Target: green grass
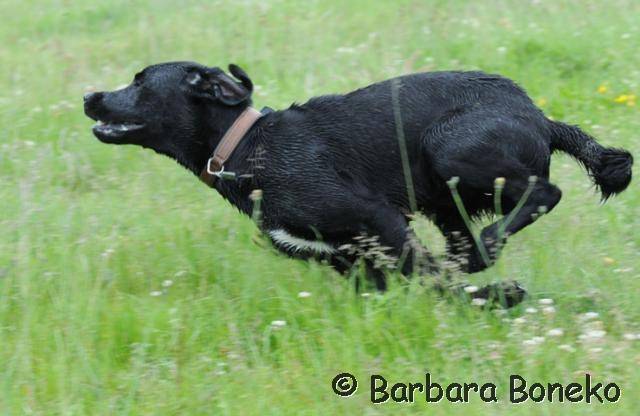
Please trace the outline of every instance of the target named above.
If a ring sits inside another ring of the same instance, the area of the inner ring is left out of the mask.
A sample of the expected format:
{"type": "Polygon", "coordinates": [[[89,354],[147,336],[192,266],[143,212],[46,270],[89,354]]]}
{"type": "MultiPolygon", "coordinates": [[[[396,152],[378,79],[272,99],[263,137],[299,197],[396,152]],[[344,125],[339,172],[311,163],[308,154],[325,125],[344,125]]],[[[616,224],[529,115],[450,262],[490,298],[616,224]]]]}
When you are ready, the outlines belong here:
{"type": "MultiPolygon", "coordinates": [[[[188,59],[222,67],[233,61],[246,68],[256,84],[255,103],[279,108],[318,94],[344,92],[392,76],[420,70],[477,69],[504,74],[519,82],[551,117],[581,125],[607,145],[620,146],[640,155],[640,107],[613,101],[622,94],[640,95],[640,4],[636,1],[395,1],[184,1],[95,2],[3,0],[0,33],[0,396],[0,414],[229,414],[504,414],[637,414],[640,410],[640,340],[625,339],[640,332],[640,193],[636,184],[602,207],[584,172],[568,156],[553,156],[552,179],[565,193],[562,201],[551,214],[513,238],[495,267],[468,279],[477,283],[515,278],[526,285],[532,295],[524,305],[502,316],[441,299],[416,284],[393,284],[388,294],[363,297],[353,292],[353,285],[323,265],[286,259],[258,239],[255,225],[171,160],[138,148],[105,146],[93,138],[81,108],[82,93],[89,86],[105,89],[129,82],[136,70],[159,61],[188,59]],[[497,383],[500,403],[487,405],[474,396],[470,404],[369,404],[368,376],[378,372],[393,381],[420,382],[427,370],[441,383],[472,381],[497,383]],[[623,396],[617,404],[508,404],[507,383],[512,372],[544,382],[582,381],[587,370],[598,380],[620,384],[623,396]],[[360,390],[351,398],[337,398],[329,385],[335,374],[349,370],[360,379],[360,390]],[[538,299],[553,298],[556,313],[544,314],[538,299]],[[581,340],[580,335],[594,329],[607,331],[602,338],[581,340]],[[546,337],[538,346],[522,344],[536,336],[546,337]],[[564,329],[560,338],[545,335],[552,328],[564,329]],[[589,323],[579,318],[586,312],[599,313],[589,323]],[[280,330],[269,327],[273,320],[287,321],[280,330]]],[[[443,254],[442,237],[423,219],[415,224],[419,234],[436,253],[443,254]]]]}

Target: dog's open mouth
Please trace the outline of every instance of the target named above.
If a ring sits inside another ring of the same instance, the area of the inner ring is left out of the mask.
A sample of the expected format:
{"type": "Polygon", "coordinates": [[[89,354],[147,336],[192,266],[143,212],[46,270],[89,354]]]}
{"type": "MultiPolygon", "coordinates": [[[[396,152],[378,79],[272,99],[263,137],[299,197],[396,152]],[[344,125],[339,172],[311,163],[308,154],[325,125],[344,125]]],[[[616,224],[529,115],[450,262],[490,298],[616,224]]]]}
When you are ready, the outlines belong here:
{"type": "Polygon", "coordinates": [[[129,134],[136,132],[144,128],[145,125],[141,123],[129,122],[111,122],[98,120],[96,125],[92,128],[94,134],[100,139],[106,141],[116,141],[119,139],[123,138],[129,134]]]}

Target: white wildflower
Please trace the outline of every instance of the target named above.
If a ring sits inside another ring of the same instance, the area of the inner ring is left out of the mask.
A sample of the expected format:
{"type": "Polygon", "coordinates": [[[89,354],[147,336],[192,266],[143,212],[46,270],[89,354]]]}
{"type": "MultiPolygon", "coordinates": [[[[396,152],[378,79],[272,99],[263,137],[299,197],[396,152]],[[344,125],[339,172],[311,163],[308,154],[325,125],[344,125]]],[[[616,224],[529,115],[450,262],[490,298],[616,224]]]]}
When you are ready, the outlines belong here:
{"type": "Polygon", "coordinates": [[[355,48],[349,47],[338,47],[336,50],[337,53],[346,54],[352,54],[356,52],[355,48]]]}
{"type": "Polygon", "coordinates": [[[471,303],[475,306],[482,306],[486,304],[487,303],[487,299],[481,298],[474,298],[471,303]]]}
{"type": "Polygon", "coordinates": [[[298,297],[301,298],[307,298],[311,296],[312,295],[311,292],[303,291],[302,291],[298,293],[298,297]]]}
{"type": "Polygon", "coordinates": [[[275,320],[271,322],[270,326],[274,329],[279,329],[285,327],[287,324],[288,323],[284,320],[275,320]]]}
{"type": "Polygon", "coordinates": [[[563,336],[564,332],[561,328],[552,328],[554,329],[550,329],[547,333],[548,336],[557,337],[563,336]]]}
{"type": "Polygon", "coordinates": [[[570,345],[566,344],[563,344],[558,346],[558,348],[561,350],[569,352],[575,352],[575,348],[570,345]]]}
{"type": "Polygon", "coordinates": [[[544,342],[545,338],[543,337],[537,336],[530,339],[525,340],[521,343],[525,346],[536,346],[544,342]]]}
{"type": "Polygon", "coordinates": [[[602,330],[594,329],[587,331],[582,338],[583,339],[598,339],[602,338],[606,335],[606,331],[602,330]]]}
{"type": "Polygon", "coordinates": [[[467,293],[474,293],[478,291],[480,289],[476,286],[470,285],[464,287],[464,291],[467,293]]]}
{"type": "Polygon", "coordinates": [[[592,319],[594,319],[600,316],[599,315],[597,312],[587,312],[583,314],[582,317],[587,320],[592,319]]]}

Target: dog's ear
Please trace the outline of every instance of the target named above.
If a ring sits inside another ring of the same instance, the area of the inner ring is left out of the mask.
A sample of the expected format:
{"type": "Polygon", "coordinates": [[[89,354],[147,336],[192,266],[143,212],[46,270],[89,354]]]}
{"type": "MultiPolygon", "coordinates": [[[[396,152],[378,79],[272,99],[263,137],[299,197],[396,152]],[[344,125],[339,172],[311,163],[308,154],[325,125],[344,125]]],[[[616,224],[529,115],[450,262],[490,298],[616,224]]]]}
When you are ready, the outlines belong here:
{"type": "Polygon", "coordinates": [[[184,81],[190,91],[199,98],[216,99],[226,105],[235,106],[250,99],[253,88],[253,84],[245,72],[236,65],[231,64],[229,67],[231,74],[241,81],[238,82],[218,68],[197,68],[190,71],[185,77],[184,81]]]}
{"type": "Polygon", "coordinates": [[[234,64],[230,64],[228,68],[231,74],[236,78],[241,81],[241,83],[245,88],[248,91],[249,95],[253,92],[253,84],[251,80],[244,70],[238,66],[234,64]]]}
{"type": "Polygon", "coordinates": [[[241,68],[234,64],[229,64],[229,70],[234,77],[241,81],[239,83],[222,71],[220,71],[215,77],[215,83],[217,87],[217,98],[226,105],[237,105],[250,99],[253,90],[253,86],[252,82],[246,73],[241,68]]]}
{"type": "Polygon", "coordinates": [[[189,70],[183,81],[183,88],[188,92],[195,97],[212,100],[216,99],[215,94],[214,83],[213,85],[211,70],[206,68],[194,68],[189,70]]]}

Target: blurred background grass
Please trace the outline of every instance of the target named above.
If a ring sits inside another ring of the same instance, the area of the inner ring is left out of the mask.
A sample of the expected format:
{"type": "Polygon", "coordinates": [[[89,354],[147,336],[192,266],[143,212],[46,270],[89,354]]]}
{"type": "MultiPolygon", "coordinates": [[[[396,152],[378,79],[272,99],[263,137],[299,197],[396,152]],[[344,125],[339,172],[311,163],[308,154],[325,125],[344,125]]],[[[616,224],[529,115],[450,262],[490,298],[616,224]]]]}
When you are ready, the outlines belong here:
{"type": "MultiPolygon", "coordinates": [[[[638,412],[640,348],[640,193],[635,183],[622,196],[601,207],[584,173],[569,157],[554,156],[551,178],[565,193],[555,212],[513,238],[497,266],[470,279],[479,283],[514,277],[525,284],[533,295],[524,305],[502,316],[438,299],[417,285],[395,285],[383,296],[354,294],[352,285],[323,265],[286,259],[256,239],[255,225],[172,161],[138,148],[105,146],[93,138],[80,104],[84,90],[113,88],[130,81],[134,73],[149,64],[170,60],[192,60],[223,67],[233,61],[247,70],[256,85],[255,104],[281,108],[319,94],[345,92],[389,77],[415,71],[480,69],[509,76],[521,84],[549,116],[580,125],[607,145],[624,147],[638,155],[640,120],[635,96],[640,94],[640,3],[631,0],[595,1],[329,1],[111,1],[105,2],[1,0],[3,24],[0,28],[0,217],[0,414],[271,414],[416,413],[451,414],[634,414],[638,412]],[[394,381],[421,381],[428,370],[440,383],[470,381],[498,383],[500,404],[486,405],[475,396],[469,405],[426,404],[373,406],[369,404],[368,375],[377,372],[394,381]],[[622,399],[616,405],[507,405],[507,377],[514,372],[541,382],[581,381],[586,370],[600,381],[614,381],[622,387],[622,399]],[[334,374],[349,370],[360,379],[360,390],[351,399],[336,398],[329,385],[334,374]],[[537,304],[540,298],[553,298],[553,309],[537,304]],[[563,336],[549,336],[549,329],[562,329],[563,336]],[[284,327],[272,327],[273,320],[286,320],[284,327]]],[[[444,250],[441,237],[422,219],[415,225],[423,240],[439,254],[444,250]]]]}

